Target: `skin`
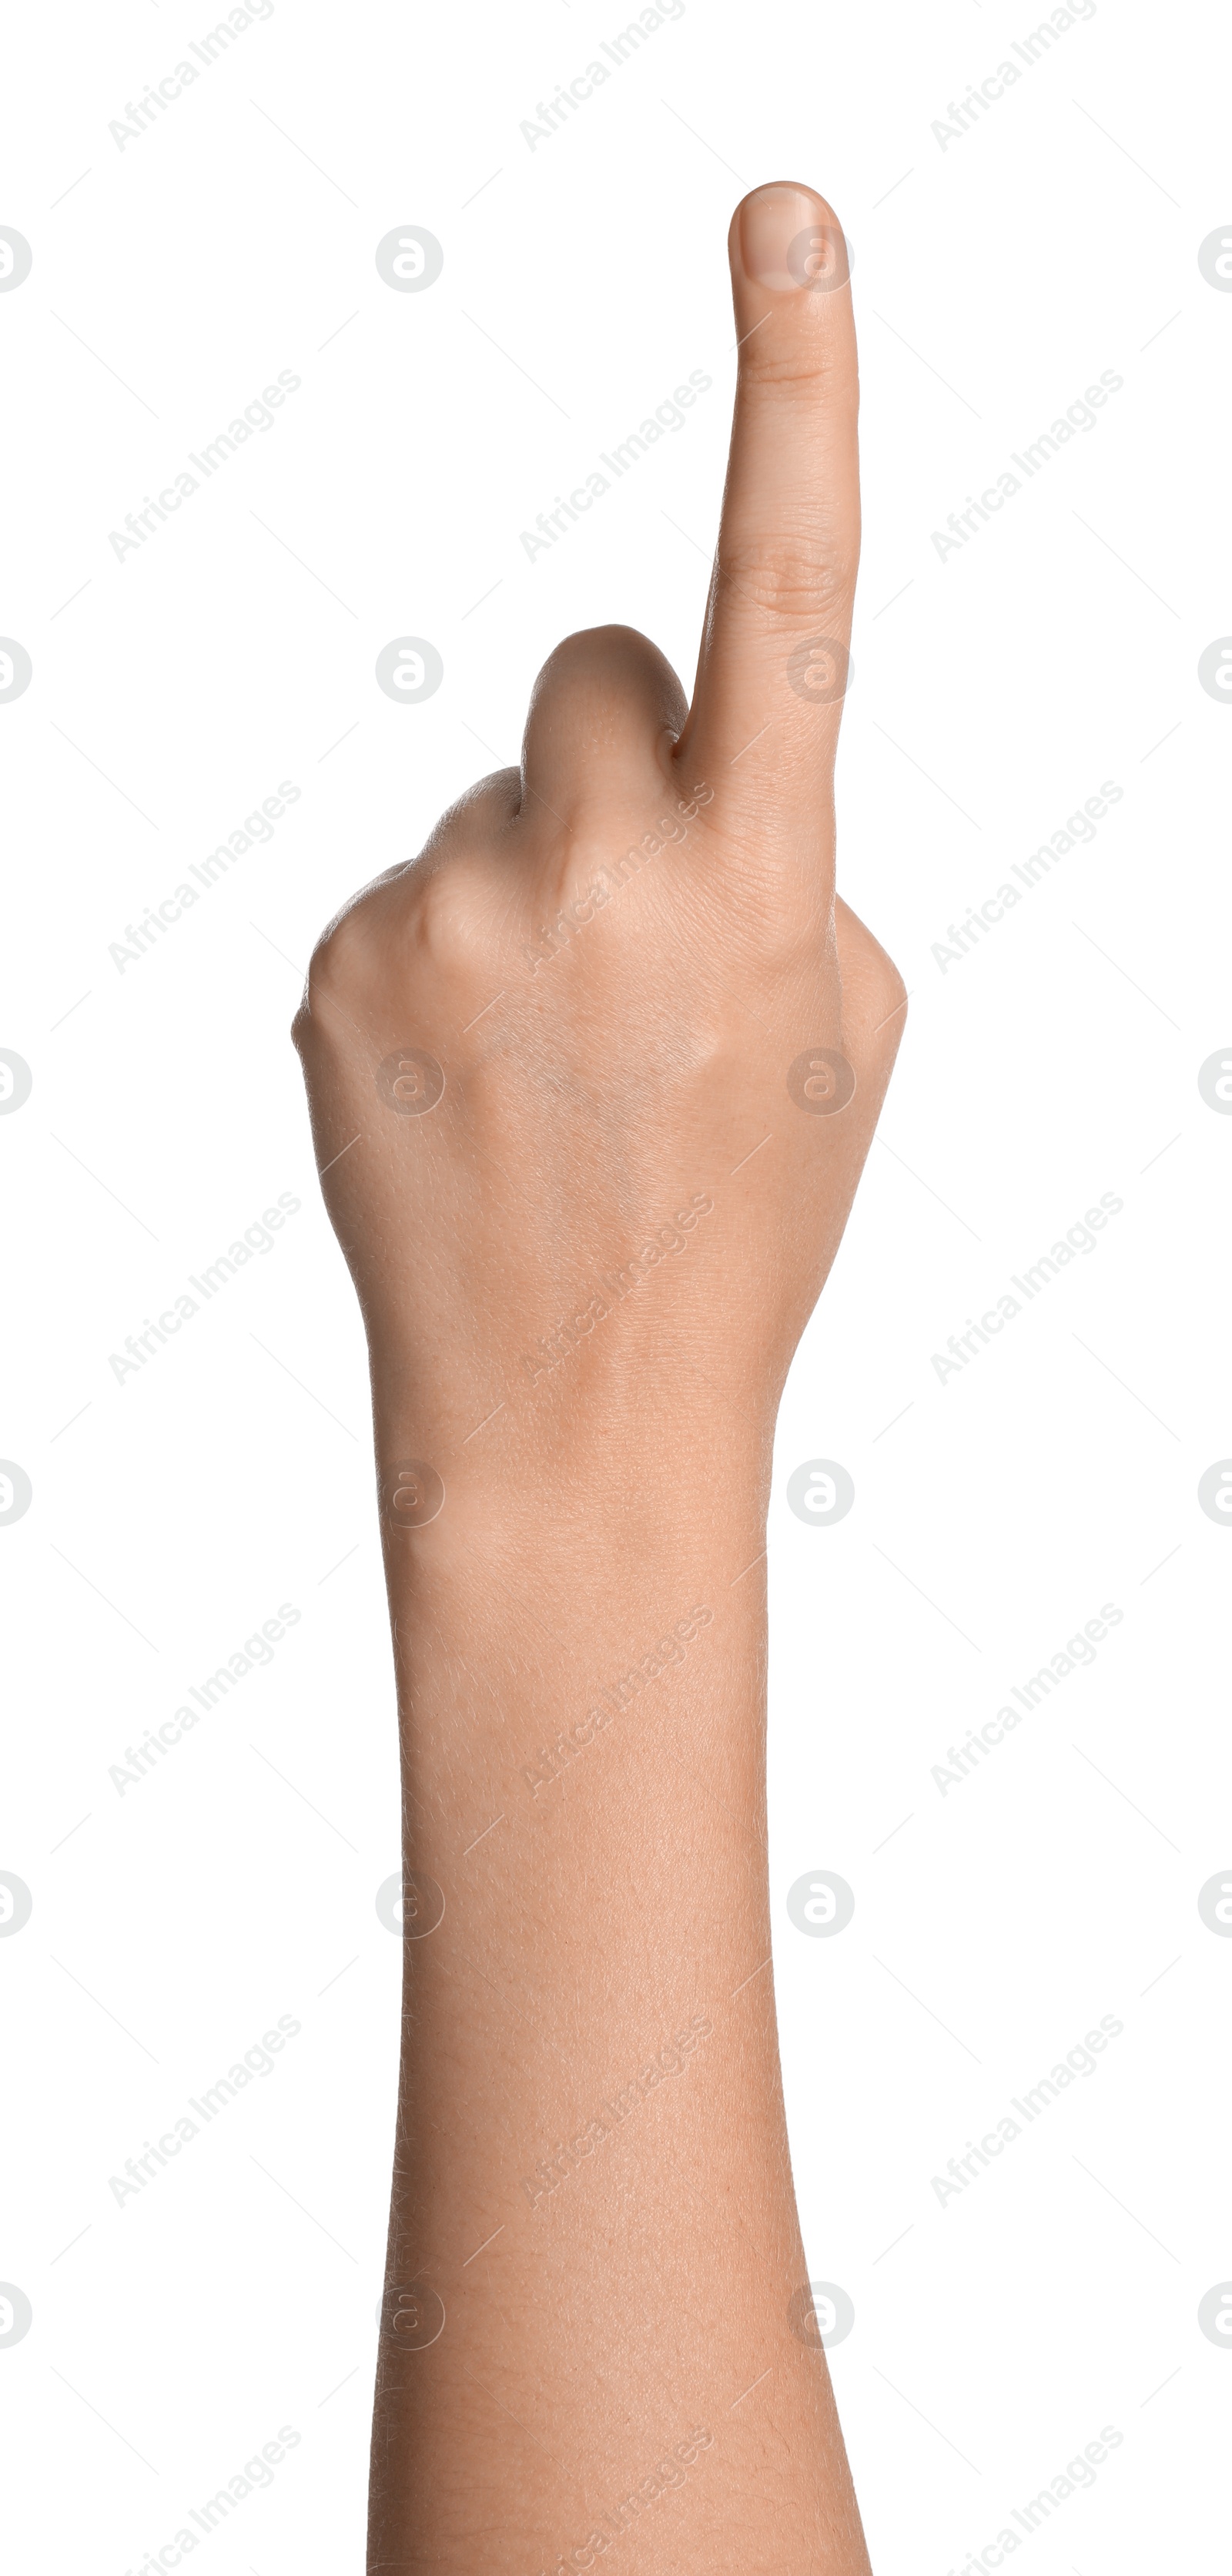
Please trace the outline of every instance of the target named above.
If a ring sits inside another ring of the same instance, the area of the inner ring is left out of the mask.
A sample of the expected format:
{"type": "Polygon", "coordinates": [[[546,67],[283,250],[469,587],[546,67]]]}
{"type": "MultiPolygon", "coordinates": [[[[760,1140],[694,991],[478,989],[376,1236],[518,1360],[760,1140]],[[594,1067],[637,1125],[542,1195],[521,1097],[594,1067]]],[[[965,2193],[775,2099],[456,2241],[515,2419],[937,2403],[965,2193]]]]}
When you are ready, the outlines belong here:
{"type": "Polygon", "coordinates": [[[296,1026],[325,1197],[362,1305],[370,1346],[377,1470],[398,1689],[407,1898],[402,2062],[387,2279],[374,2414],[369,2569],[538,2572],[612,2563],[643,2576],[869,2569],[825,2361],[796,2297],[808,2280],[791,2179],[773,1999],[765,1824],[766,1531],[774,1423],[788,1365],[839,1245],[903,1028],[904,987],[882,948],[834,892],[834,749],[859,548],[856,347],[841,228],[815,193],[777,184],[743,201],[729,237],[740,359],[729,473],[693,701],[646,637],[611,626],[566,639],[534,684],[520,767],[484,779],[441,820],[420,857],[357,895],[321,938],[296,1026]]]}

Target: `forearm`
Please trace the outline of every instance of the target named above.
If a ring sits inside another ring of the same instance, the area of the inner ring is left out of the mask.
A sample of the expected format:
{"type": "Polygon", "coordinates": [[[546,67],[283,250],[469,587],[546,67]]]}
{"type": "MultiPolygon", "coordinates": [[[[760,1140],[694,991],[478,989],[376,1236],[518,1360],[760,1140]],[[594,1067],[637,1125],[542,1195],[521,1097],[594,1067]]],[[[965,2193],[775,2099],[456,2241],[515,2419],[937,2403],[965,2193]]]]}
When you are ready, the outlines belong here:
{"type": "MultiPolygon", "coordinates": [[[[633,1419],[570,1460],[556,1515],[521,1523],[502,1492],[470,1522],[457,1510],[387,1540],[402,1719],[406,1858],[420,1923],[442,1914],[433,1931],[407,1939],[403,2060],[388,2282],[423,2290],[409,2350],[386,2302],[374,2442],[373,2567],[425,2560],[469,2576],[497,2533],[501,2566],[581,2566],[637,2520],[637,2566],[777,2568],[814,2532],[818,2561],[852,2576],[866,2568],[822,2356],[792,2333],[790,2302],[806,2278],[792,2191],[775,2032],[766,1877],[763,1430],[680,1423],[681,1444],[709,1451],[708,1479],[676,1484],[671,1520],[652,1515],[623,1462],[633,1419]]],[[[647,1413],[641,1442],[671,1445],[671,1424],[647,1413]]]]}
{"type": "Polygon", "coordinates": [[[656,648],[620,625],[570,638],[538,675],[517,770],[498,771],[449,810],[416,863],[389,871],[337,917],[315,951],[297,1024],[326,1199],[360,1294],[372,1353],[377,1462],[402,1727],[407,1934],[399,2129],[374,2431],[372,2569],[583,2571],[614,2547],[638,2576],[867,2576],[867,2561],[810,2304],[793,2194],[775,2030],[766,1872],[764,1533],[775,1410],[789,1364],[840,1242],[901,1033],[905,994],[894,966],[834,891],[833,775],[858,548],[855,348],[842,226],[812,191],[777,183],[744,201],[729,235],[741,396],[693,706],[656,648]],[[540,931],[616,851],[639,849],[647,863],[547,955],[540,931]]]}

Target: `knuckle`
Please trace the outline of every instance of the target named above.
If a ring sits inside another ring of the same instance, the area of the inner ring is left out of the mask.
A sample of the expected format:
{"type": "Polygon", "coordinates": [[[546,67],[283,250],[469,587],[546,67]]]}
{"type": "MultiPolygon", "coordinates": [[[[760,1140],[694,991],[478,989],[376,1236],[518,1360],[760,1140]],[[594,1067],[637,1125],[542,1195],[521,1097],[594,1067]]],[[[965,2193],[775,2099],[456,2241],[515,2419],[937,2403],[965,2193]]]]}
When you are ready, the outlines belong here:
{"type": "Polygon", "coordinates": [[[363,918],[363,898],[355,902],[329,925],[318,941],[310,959],[308,974],[308,996],[310,1007],[314,1000],[342,1000],[355,994],[365,977],[370,946],[363,918]]]}
{"type": "Polygon", "coordinates": [[[858,362],[847,315],[831,311],[831,302],[847,300],[825,297],[796,318],[795,327],[757,334],[747,340],[741,352],[740,381],[753,404],[797,402],[806,413],[815,414],[821,405],[831,415],[857,414],[859,403],[858,362]]]}
{"type": "Polygon", "coordinates": [[[773,618],[812,620],[849,609],[853,597],[858,563],[858,544],[854,536],[836,528],[795,536],[779,534],[744,543],[720,556],[720,578],[741,598],[773,618]]]}
{"type": "Polygon", "coordinates": [[[392,1018],[399,1023],[447,993],[450,1007],[463,1000],[487,966],[491,947],[492,887],[477,854],[455,850],[446,858],[398,867],[353,898],[327,926],[311,954],[302,1004],[291,1029],[301,1055],[324,1044],[347,1046],[361,1029],[379,1030],[392,1018]]]}
{"type": "Polygon", "coordinates": [[[874,1033],[890,1031],[896,1044],[905,1024],[908,1005],[908,993],[903,977],[893,962],[881,952],[876,996],[877,1014],[874,1033]]]}
{"type": "Polygon", "coordinates": [[[448,976],[473,965],[483,955],[487,941],[489,906],[479,871],[460,857],[426,875],[417,888],[405,929],[411,954],[436,974],[448,976]]]}
{"type": "Polygon", "coordinates": [[[379,996],[379,973],[382,945],[376,922],[376,897],[369,892],[356,896],[325,928],[311,953],[302,1001],[292,1026],[292,1038],[304,1059],[345,1048],[379,996]]]}
{"type": "Polygon", "coordinates": [[[844,944],[842,971],[845,1017],[849,1016],[861,1043],[871,1055],[892,1057],[901,1038],[906,1021],[908,994],[904,980],[893,960],[867,931],[854,954],[849,938],[844,944]]]}

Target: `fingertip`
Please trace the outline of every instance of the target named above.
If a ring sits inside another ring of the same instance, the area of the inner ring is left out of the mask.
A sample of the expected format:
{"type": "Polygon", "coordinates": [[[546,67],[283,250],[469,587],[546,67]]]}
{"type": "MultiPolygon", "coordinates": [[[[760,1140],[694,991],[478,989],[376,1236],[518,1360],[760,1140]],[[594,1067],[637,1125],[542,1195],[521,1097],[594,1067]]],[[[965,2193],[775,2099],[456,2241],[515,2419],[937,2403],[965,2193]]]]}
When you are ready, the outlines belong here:
{"type": "Polygon", "coordinates": [[[743,199],[734,214],[729,237],[729,250],[734,276],[773,292],[828,291],[847,284],[850,274],[849,252],[840,220],[824,196],[800,182],[771,182],[756,189],[743,199]]]}

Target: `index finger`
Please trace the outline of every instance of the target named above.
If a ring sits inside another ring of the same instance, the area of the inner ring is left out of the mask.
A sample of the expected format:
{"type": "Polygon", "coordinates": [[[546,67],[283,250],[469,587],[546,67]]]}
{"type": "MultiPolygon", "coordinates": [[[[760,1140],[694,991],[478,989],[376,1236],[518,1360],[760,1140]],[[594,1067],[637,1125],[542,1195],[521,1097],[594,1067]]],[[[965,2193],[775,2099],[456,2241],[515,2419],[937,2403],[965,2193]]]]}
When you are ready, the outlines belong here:
{"type": "Polygon", "coordinates": [[[859,551],[858,373],[847,247],[839,220],[823,197],[792,182],[758,188],[738,206],[728,237],[740,358],[728,472],[691,714],[679,747],[691,771],[715,789],[715,819],[765,824],[769,800],[792,836],[832,852],[830,782],[842,704],[848,680],[851,615],[859,551]]]}

